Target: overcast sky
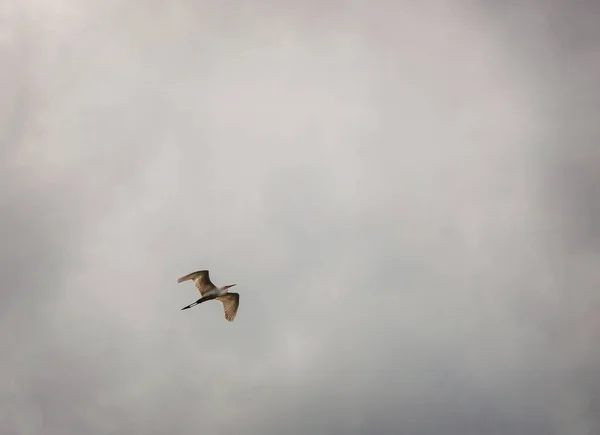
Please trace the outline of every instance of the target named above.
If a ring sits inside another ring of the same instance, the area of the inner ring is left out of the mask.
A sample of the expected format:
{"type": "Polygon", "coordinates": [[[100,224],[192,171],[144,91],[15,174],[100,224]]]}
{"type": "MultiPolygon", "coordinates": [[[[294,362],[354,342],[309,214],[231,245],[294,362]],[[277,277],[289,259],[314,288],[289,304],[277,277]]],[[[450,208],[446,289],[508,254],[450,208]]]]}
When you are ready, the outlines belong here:
{"type": "Polygon", "coordinates": [[[594,435],[600,433],[600,157],[599,132],[600,6],[595,2],[496,1],[254,2],[98,0],[7,0],[0,7],[0,426],[5,435],[187,434],[594,435]],[[227,323],[221,303],[209,302],[186,312],[179,310],[199,297],[192,283],[176,284],[178,276],[208,268],[216,285],[234,284],[241,297],[237,319],[227,323]]]}

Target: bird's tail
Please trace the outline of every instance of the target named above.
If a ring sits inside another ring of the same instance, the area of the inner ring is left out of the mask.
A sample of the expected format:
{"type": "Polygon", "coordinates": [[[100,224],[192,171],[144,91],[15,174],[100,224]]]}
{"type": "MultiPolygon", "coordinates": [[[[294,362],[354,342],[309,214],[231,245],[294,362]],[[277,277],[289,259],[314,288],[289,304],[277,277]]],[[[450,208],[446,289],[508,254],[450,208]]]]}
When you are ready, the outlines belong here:
{"type": "Polygon", "coordinates": [[[188,309],[197,305],[203,302],[214,299],[216,298],[213,296],[206,296],[201,298],[195,302],[181,309],[182,310],[188,309]]]}

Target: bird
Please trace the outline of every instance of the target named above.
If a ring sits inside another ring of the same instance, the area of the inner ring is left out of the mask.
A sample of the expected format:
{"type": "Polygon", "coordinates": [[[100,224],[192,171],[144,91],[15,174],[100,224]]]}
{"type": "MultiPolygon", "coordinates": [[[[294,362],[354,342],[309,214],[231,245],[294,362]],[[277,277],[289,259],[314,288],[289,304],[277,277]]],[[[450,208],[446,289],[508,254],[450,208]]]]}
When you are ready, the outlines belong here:
{"type": "Polygon", "coordinates": [[[223,303],[224,311],[226,320],[231,322],[235,319],[239,305],[239,294],[227,290],[237,284],[226,285],[222,287],[218,287],[213,284],[210,279],[208,270],[200,270],[178,278],[177,283],[181,283],[189,280],[193,280],[195,285],[202,297],[195,302],[184,307],[180,310],[185,310],[207,301],[215,299],[223,303]]]}

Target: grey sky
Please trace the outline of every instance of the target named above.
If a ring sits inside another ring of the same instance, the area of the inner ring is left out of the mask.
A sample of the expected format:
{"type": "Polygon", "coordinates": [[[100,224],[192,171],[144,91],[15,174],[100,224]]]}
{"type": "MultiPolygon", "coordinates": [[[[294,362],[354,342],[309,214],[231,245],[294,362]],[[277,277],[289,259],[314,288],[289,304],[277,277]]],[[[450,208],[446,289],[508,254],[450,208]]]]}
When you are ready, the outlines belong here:
{"type": "Polygon", "coordinates": [[[276,434],[587,435],[600,433],[600,310],[598,259],[600,251],[600,174],[598,69],[600,65],[600,8],[591,1],[559,6],[540,1],[452,2],[255,2],[229,7],[219,2],[59,1],[9,0],[0,7],[0,271],[3,283],[0,310],[0,426],[6,434],[276,434]],[[179,309],[198,298],[191,284],[175,284],[178,276],[206,267],[217,285],[236,283],[242,302],[235,322],[227,323],[220,305],[212,302],[182,313],[179,309]]]}

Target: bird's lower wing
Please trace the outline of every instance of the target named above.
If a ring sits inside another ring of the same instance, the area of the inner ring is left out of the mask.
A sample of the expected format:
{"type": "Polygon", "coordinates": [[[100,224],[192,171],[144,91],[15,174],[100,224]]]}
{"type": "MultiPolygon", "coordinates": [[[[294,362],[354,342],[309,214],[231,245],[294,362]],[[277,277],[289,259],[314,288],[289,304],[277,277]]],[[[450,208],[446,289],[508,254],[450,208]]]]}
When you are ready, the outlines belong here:
{"type": "Polygon", "coordinates": [[[236,316],[238,310],[239,304],[239,293],[229,293],[221,297],[216,298],[223,303],[225,316],[226,320],[233,321],[236,316]]]}

